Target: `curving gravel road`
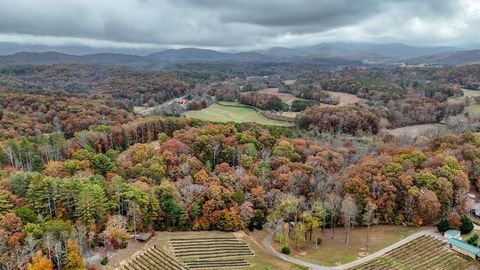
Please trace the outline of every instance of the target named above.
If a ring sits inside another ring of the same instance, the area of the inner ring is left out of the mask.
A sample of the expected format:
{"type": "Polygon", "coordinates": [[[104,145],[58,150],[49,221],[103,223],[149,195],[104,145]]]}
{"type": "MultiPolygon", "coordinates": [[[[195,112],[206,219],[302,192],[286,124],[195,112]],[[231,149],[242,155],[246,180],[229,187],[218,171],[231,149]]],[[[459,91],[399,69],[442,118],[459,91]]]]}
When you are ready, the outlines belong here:
{"type": "Polygon", "coordinates": [[[423,230],[403,239],[396,243],[381,250],[364,257],[355,261],[338,266],[325,266],[314,264],[297,259],[281,253],[275,250],[271,245],[273,233],[269,233],[263,240],[263,245],[269,253],[281,259],[289,262],[295,264],[306,267],[313,270],[342,270],[351,268],[374,259],[398,247],[423,235],[430,235],[438,237],[440,236],[433,227],[429,229],[423,230]]]}

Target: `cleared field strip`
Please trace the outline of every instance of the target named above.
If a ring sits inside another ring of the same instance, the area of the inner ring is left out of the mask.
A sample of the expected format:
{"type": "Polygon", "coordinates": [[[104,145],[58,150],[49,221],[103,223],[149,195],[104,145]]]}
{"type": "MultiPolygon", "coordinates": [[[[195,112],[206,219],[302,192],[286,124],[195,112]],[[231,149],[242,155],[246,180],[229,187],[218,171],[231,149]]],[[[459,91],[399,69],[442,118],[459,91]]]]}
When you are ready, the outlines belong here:
{"type": "Polygon", "coordinates": [[[167,270],[185,270],[189,269],[185,265],[174,258],[170,256],[155,246],[147,249],[140,254],[135,256],[119,268],[121,270],[148,270],[152,269],[167,270]]]}
{"type": "Polygon", "coordinates": [[[219,122],[234,122],[238,123],[251,122],[257,123],[263,125],[286,126],[292,126],[292,123],[287,122],[283,121],[273,120],[269,119],[256,110],[249,107],[243,106],[237,103],[227,103],[224,102],[220,103],[215,103],[211,105],[207,108],[197,111],[189,111],[183,114],[187,117],[199,119],[204,121],[219,122]]]}
{"type": "Polygon", "coordinates": [[[448,248],[444,242],[432,236],[422,236],[388,252],[384,255],[374,260],[350,269],[361,270],[375,270],[388,269],[405,270],[409,269],[422,270],[428,270],[432,269],[443,270],[468,270],[472,263],[449,248],[448,248]]]}
{"type": "Polygon", "coordinates": [[[204,238],[178,238],[170,239],[169,243],[174,254],[178,258],[182,260],[189,269],[217,269],[222,268],[229,269],[239,267],[249,267],[250,264],[245,257],[254,255],[254,254],[248,245],[242,240],[235,237],[208,237],[204,238]]]}

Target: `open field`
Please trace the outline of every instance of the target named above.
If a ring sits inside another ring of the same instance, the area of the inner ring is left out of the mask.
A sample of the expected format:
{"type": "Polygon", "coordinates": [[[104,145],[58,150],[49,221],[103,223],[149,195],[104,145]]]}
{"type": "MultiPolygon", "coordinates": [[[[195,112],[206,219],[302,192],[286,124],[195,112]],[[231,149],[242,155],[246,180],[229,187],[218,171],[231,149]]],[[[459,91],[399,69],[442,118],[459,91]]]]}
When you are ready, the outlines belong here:
{"type": "Polygon", "coordinates": [[[226,269],[249,270],[267,270],[271,269],[294,270],[305,270],[305,269],[289,263],[272,256],[264,250],[260,243],[262,239],[257,239],[248,235],[242,231],[234,233],[230,233],[214,231],[203,231],[201,232],[158,232],[148,243],[134,245],[133,251],[128,252],[122,249],[118,252],[123,252],[122,256],[111,256],[110,263],[106,266],[101,266],[96,269],[117,269],[121,265],[132,265],[132,261],[144,264],[149,263],[148,258],[153,261],[152,253],[159,257],[159,252],[165,254],[163,263],[174,264],[178,267],[165,269],[226,269]],[[152,248],[158,249],[152,252],[152,248]],[[231,266],[236,264],[238,267],[231,266]]]}
{"type": "MultiPolygon", "coordinates": [[[[291,249],[291,256],[298,259],[316,264],[333,266],[348,263],[362,257],[361,255],[365,255],[365,245],[367,228],[354,228],[351,233],[350,243],[348,247],[344,242],[345,238],[344,230],[340,227],[335,230],[335,237],[331,240],[332,230],[328,229],[319,235],[323,242],[316,249],[314,241],[307,241],[306,247],[297,250],[292,240],[289,245],[291,249]]],[[[422,228],[418,228],[399,226],[378,225],[371,227],[370,232],[369,250],[368,253],[372,253],[382,249],[395,243],[404,238],[409,236],[422,228]]],[[[271,245],[279,252],[281,248],[274,240],[271,245]]]]}
{"type": "MultiPolygon", "coordinates": [[[[366,101],[365,99],[360,98],[355,95],[347,93],[331,91],[322,91],[328,93],[332,98],[340,100],[338,105],[345,105],[354,104],[366,101]]],[[[292,104],[294,100],[301,100],[302,98],[295,97],[295,96],[289,93],[280,93],[278,88],[269,88],[261,90],[259,92],[271,94],[275,95],[280,98],[283,102],[289,105],[291,105],[292,104]]],[[[337,106],[333,105],[321,103],[322,106],[337,106]]]]}
{"type": "Polygon", "coordinates": [[[259,91],[258,92],[271,94],[276,96],[282,100],[282,101],[290,106],[291,106],[294,100],[302,99],[297,97],[289,93],[280,93],[278,88],[267,88],[259,91]]]}
{"type": "Polygon", "coordinates": [[[234,122],[238,123],[249,122],[253,122],[264,125],[285,126],[291,126],[291,123],[281,121],[271,120],[262,115],[258,112],[251,108],[245,107],[241,107],[241,105],[237,103],[228,103],[228,105],[237,105],[240,107],[226,106],[222,106],[224,105],[214,103],[207,108],[197,111],[190,111],[185,113],[185,116],[189,118],[194,118],[206,121],[219,122],[234,122]]]}
{"type": "Polygon", "coordinates": [[[436,123],[437,124],[427,124],[415,125],[398,128],[388,130],[384,130],[388,133],[395,136],[404,136],[415,137],[424,135],[430,133],[435,132],[445,127],[444,126],[444,125],[436,123]]]}
{"type": "Polygon", "coordinates": [[[339,100],[339,103],[336,105],[345,105],[354,104],[366,101],[365,99],[360,98],[355,95],[347,93],[331,91],[323,91],[327,93],[331,96],[331,97],[339,100]]]}
{"type": "Polygon", "coordinates": [[[463,103],[467,97],[468,97],[472,98],[470,101],[470,105],[465,107],[464,111],[472,114],[476,114],[480,113],[480,104],[476,104],[474,100],[473,99],[473,97],[478,96],[480,96],[480,91],[476,90],[462,89],[463,93],[464,91],[464,96],[458,97],[450,97],[447,102],[454,103],[463,103]]]}
{"type": "Polygon", "coordinates": [[[447,247],[445,243],[432,236],[422,236],[386,253],[386,254],[372,261],[356,267],[352,269],[358,270],[377,269],[389,269],[406,270],[410,269],[427,270],[433,269],[442,270],[463,270],[470,269],[473,263],[471,260],[465,258],[454,251],[447,247]]]}

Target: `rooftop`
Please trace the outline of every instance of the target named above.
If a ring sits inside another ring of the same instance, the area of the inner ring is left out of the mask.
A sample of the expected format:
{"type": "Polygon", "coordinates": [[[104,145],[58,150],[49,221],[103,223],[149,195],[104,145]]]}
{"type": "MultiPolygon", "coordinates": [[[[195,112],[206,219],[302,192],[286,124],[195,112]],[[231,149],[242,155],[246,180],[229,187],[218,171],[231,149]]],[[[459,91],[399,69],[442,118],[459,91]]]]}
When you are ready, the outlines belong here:
{"type": "Polygon", "coordinates": [[[480,249],[463,241],[454,238],[450,238],[449,240],[448,238],[448,243],[452,245],[467,251],[473,254],[478,254],[480,253],[480,249]]]}
{"type": "Polygon", "coordinates": [[[453,230],[449,230],[445,231],[445,234],[452,236],[455,236],[460,235],[460,231],[458,230],[457,230],[451,229],[453,230]]]}

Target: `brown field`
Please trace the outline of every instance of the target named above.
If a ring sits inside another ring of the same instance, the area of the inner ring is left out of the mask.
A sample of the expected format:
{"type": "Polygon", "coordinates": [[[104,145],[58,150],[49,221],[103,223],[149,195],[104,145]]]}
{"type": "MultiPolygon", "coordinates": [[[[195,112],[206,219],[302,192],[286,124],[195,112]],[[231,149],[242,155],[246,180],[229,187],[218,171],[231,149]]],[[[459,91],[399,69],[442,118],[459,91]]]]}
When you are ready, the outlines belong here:
{"type": "MultiPolygon", "coordinates": [[[[345,236],[343,228],[341,226],[335,230],[335,238],[331,240],[331,229],[325,230],[320,236],[322,243],[316,249],[312,236],[312,241],[307,241],[306,247],[297,250],[293,241],[290,242],[291,256],[305,261],[321,265],[327,265],[331,266],[348,263],[360,258],[364,251],[365,253],[366,227],[354,228],[351,233],[350,243],[348,247],[344,242],[345,236]]],[[[369,253],[375,252],[389,246],[410,235],[425,228],[379,225],[371,227],[370,234],[369,253]]],[[[276,250],[280,251],[281,247],[273,240],[272,245],[276,250]]]]}
{"type": "Polygon", "coordinates": [[[444,128],[444,125],[440,124],[422,124],[420,125],[415,125],[398,128],[387,130],[384,131],[388,133],[395,136],[404,136],[415,137],[425,135],[432,132],[435,132],[444,128]]]}
{"type": "Polygon", "coordinates": [[[285,104],[291,105],[295,99],[300,99],[289,93],[279,93],[279,89],[277,88],[267,88],[262,90],[261,90],[258,92],[272,94],[276,96],[282,100],[282,102],[287,103],[285,104]]]}
{"type": "Polygon", "coordinates": [[[323,92],[327,92],[331,97],[336,98],[339,100],[339,104],[337,105],[345,105],[354,104],[364,102],[367,100],[358,97],[355,95],[347,93],[331,91],[325,91],[323,92]]]}
{"type": "MultiPolygon", "coordinates": [[[[358,97],[355,95],[341,92],[329,91],[323,91],[329,94],[330,96],[339,100],[339,104],[337,105],[345,105],[354,104],[364,102],[367,100],[358,97]]],[[[280,93],[278,88],[267,88],[265,89],[259,91],[259,92],[271,94],[275,95],[280,98],[283,102],[289,105],[291,105],[295,99],[296,100],[301,99],[289,93],[280,93]]],[[[336,105],[324,104],[320,104],[323,106],[334,106],[336,105]]]]}

